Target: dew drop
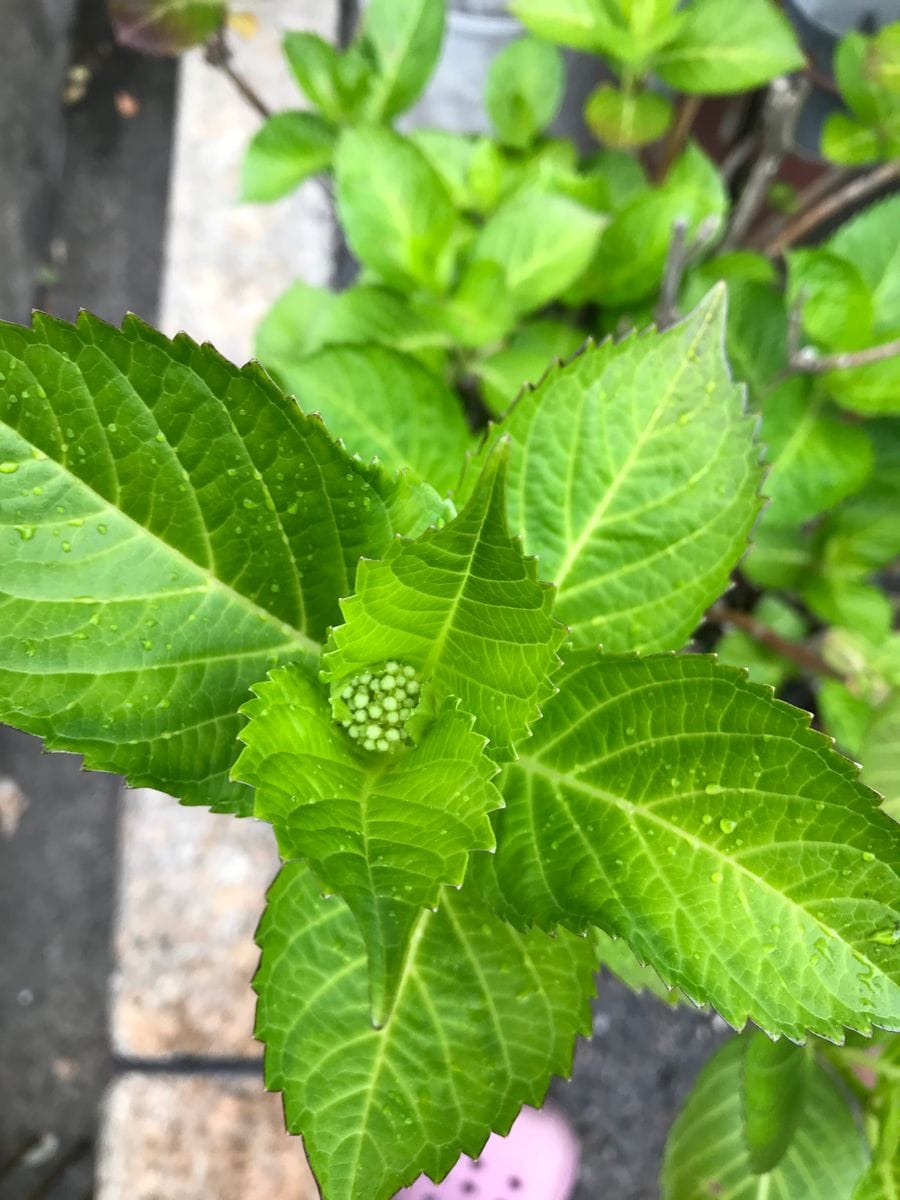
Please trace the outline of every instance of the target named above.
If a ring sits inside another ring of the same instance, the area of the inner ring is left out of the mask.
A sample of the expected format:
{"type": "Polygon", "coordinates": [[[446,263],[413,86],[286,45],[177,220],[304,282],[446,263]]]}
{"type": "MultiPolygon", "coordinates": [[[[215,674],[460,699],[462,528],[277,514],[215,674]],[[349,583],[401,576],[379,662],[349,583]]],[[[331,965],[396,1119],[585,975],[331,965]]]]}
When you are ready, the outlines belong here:
{"type": "Polygon", "coordinates": [[[116,433],[118,426],[114,423],[109,423],[106,428],[108,432],[112,433],[116,433]]]}
{"type": "Polygon", "coordinates": [[[705,786],[705,794],[712,795],[720,794],[725,790],[720,784],[710,783],[705,786]]]}
{"type": "Polygon", "coordinates": [[[862,857],[863,861],[868,863],[874,861],[875,857],[874,853],[866,851],[867,852],[863,852],[862,857]]]}
{"type": "Polygon", "coordinates": [[[716,871],[710,874],[710,879],[712,883],[718,884],[723,882],[723,875],[721,871],[716,871]]]}
{"type": "Polygon", "coordinates": [[[107,526],[101,523],[97,525],[97,530],[100,535],[105,535],[107,532],[107,526]]]}
{"type": "Polygon", "coordinates": [[[17,472],[20,466],[19,462],[5,461],[0,463],[0,473],[7,474],[11,474],[17,472]]]}
{"type": "Polygon", "coordinates": [[[145,651],[149,651],[153,649],[153,642],[148,639],[144,639],[141,644],[145,651]]]}
{"type": "Polygon", "coordinates": [[[733,832],[736,827],[736,823],[734,820],[727,818],[722,818],[719,822],[719,826],[722,832],[726,834],[733,832]]]}
{"type": "Polygon", "coordinates": [[[22,541],[29,541],[35,536],[35,528],[32,526],[16,526],[16,531],[19,535],[22,541]]]}
{"type": "Polygon", "coordinates": [[[67,541],[63,541],[61,544],[62,549],[64,553],[69,553],[71,550],[71,543],[67,541]]]}

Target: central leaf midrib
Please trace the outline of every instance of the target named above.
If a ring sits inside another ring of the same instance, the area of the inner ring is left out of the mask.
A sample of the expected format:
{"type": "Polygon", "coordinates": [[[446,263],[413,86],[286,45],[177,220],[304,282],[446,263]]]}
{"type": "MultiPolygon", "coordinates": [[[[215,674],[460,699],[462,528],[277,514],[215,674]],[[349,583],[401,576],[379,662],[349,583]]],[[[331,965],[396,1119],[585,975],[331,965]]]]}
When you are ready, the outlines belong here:
{"type": "MultiPolygon", "coordinates": [[[[138,541],[148,540],[164,548],[165,552],[200,575],[207,583],[208,590],[222,592],[230,602],[242,607],[255,616],[276,624],[283,630],[290,630],[290,637],[283,644],[295,643],[306,652],[314,655],[321,652],[321,644],[218,577],[209,568],[198,563],[176,547],[143,525],[123,509],[115,507],[90,484],[79,476],[66,464],[52,458],[57,469],[67,477],[75,487],[83,489],[100,504],[101,508],[91,513],[92,520],[103,513],[110,515],[110,520],[121,519],[138,531],[138,541]]],[[[38,447],[17,429],[4,422],[5,427],[33,451],[40,451],[38,447]]],[[[116,601],[97,601],[99,607],[116,601]]],[[[259,653],[266,653],[262,647],[259,653]]]]}

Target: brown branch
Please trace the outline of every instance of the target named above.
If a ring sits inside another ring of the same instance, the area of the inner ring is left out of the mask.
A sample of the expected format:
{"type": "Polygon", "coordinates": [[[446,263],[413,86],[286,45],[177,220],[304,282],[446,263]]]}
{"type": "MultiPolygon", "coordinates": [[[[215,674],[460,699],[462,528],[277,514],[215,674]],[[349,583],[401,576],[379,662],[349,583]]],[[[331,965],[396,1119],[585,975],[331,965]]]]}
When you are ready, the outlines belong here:
{"type": "Polygon", "coordinates": [[[272,111],[251,85],[232,65],[232,51],[227,42],[224,31],[219,31],[210,37],[205,46],[206,61],[225,75],[245,101],[265,120],[272,116],[272,111]]]}
{"type": "Polygon", "coordinates": [[[852,352],[838,352],[830,354],[819,354],[813,347],[803,346],[789,356],[789,366],[794,371],[807,374],[817,374],[863,366],[900,356],[900,337],[891,341],[852,352]]]}
{"type": "MultiPolygon", "coordinates": [[[[766,221],[750,241],[751,248],[760,250],[776,239],[792,218],[816,204],[820,199],[848,181],[852,173],[846,168],[831,167],[825,170],[796,194],[794,211],[787,213],[781,212],[766,221]]],[[[725,174],[725,163],[721,172],[725,174]]]]}
{"type": "Polygon", "coordinates": [[[803,643],[792,641],[783,637],[770,627],[761,622],[751,614],[731,608],[718,601],[708,612],[708,618],[721,624],[729,624],[747,634],[761,645],[787,659],[809,674],[843,681],[845,676],[830,666],[819,654],[803,643]]]}
{"type": "Polygon", "coordinates": [[[659,185],[664,181],[672,165],[683,151],[702,102],[702,97],[697,95],[682,96],[675,120],[670,127],[663,146],[661,157],[654,175],[654,182],[659,185]]]}
{"type": "Polygon", "coordinates": [[[766,255],[775,257],[819,225],[877,191],[900,179],[900,159],[885,164],[866,174],[858,176],[836,191],[830,193],[819,203],[799,213],[787,223],[781,231],[763,250],[766,255]]]}
{"type": "Polygon", "coordinates": [[[763,126],[761,147],[739,199],[721,247],[725,251],[734,249],[741,243],[765,203],[770,183],[777,173],[784,158],[792,148],[797,121],[810,88],[810,82],[803,77],[795,78],[779,77],[772,81],[767,94],[763,116],[763,126]]]}
{"type": "Polygon", "coordinates": [[[688,255],[688,249],[686,244],[687,222],[686,218],[678,218],[673,222],[660,292],[655,311],[655,321],[658,328],[663,330],[674,324],[678,316],[678,308],[677,303],[688,255]]]}

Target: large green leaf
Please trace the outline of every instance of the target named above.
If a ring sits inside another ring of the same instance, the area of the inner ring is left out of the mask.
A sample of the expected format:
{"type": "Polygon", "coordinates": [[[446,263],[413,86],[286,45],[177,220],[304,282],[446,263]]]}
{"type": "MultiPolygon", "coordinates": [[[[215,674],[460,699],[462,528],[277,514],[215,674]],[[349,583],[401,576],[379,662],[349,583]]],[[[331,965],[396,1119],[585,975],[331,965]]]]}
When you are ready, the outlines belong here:
{"type": "Polygon", "coordinates": [[[759,1031],[749,1030],[744,1037],[744,1055],[741,1088],[745,1140],[750,1168],[757,1174],[768,1174],[783,1159],[802,1120],[809,1074],[810,1060],[804,1048],[796,1046],[785,1038],[773,1041],[759,1031]]]}
{"type": "Polygon", "coordinates": [[[225,0],[108,0],[108,7],[117,41],[131,49],[147,54],[174,55],[202,42],[217,32],[223,26],[227,11],[225,0]]]}
{"type": "Polygon", "coordinates": [[[352,590],[358,557],[384,551],[395,529],[390,507],[411,498],[331,442],[320,420],[306,416],[256,367],[234,368],[207,346],[200,348],[183,335],[170,341],[130,317],[118,331],[85,314],[72,326],[38,315],[32,329],[0,325],[0,535],[3,545],[0,718],[45,738],[50,748],[82,752],[89,767],[126,773],[130,783],[156,785],[186,800],[230,811],[246,811],[250,794],[227,779],[240,721],[237,711],[252,684],[278,663],[313,654],[339,613],[338,598],[352,590]]]}
{"type": "Polygon", "coordinates": [[[273,201],[291,192],[304,180],[331,165],[337,133],[330,124],[315,114],[292,110],[273,114],[260,128],[251,140],[242,167],[241,198],[246,201],[273,201]]]}
{"type": "Polygon", "coordinates": [[[564,197],[533,186],[517,192],[490,217],[476,238],[470,251],[473,261],[493,261],[505,270],[508,289],[517,310],[523,312],[533,310],[558,297],[587,267],[595,252],[606,222],[604,217],[564,197]]]}
{"type": "Polygon", "coordinates": [[[542,575],[558,584],[556,615],[570,627],[572,638],[581,643],[602,642],[607,649],[673,649],[681,647],[707,607],[725,588],[729,573],[742,553],[758,507],[757,491],[761,477],[752,436],[752,421],[744,414],[742,390],[731,382],[723,356],[724,290],[719,288],[685,321],[662,334],[652,332],[588,349],[567,365],[550,371],[535,391],[523,393],[494,434],[511,439],[509,506],[511,528],[522,532],[527,553],[538,556],[542,575]]]}
{"type": "Polygon", "coordinates": [[[836,1039],[844,1027],[900,1026],[900,950],[884,944],[883,931],[898,919],[900,834],[856,777],[856,769],[808,725],[808,715],[772,699],[768,691],[703,657],[607,657],[583,650],[573,654],[555,681],[559,687],[519,761],[507,768],[502,787],[507,806],[498,816],[496,870],[512,919],[532,919],[545,928],[594,924],[628,940],[637,955],[697,1002],[709,1002],[736,1028],[749,1018],[770,1032],[801,1039],[807,1030],[836,1039]]]}
{"type": "Polygon", "coordinates": [[[788,20],[770,0],[742,0],[738,5],[732,0],[695,0],[686,8],[685,19],[674,39],[654,59],[654,70],[666,83],[684,92],[700,94],[730,93],[752,89],[779,75],[802,68],[805,61],[788,20]]]}
{"type": "Polygon", "coordinates": [[[740,1083],[744,1056],[743,1039],[733,1038],[722,1047],[702,1071],[668,1138],[662,1176],[662,1200],[714,1200],[717,1196],[729,1200],[850,1200],[855,1183],[867,1163],[864,1148],[848,1104],[828,1075],[818,1066],[811,1066],[802,1122],[783,1158],[771,1172],[761,1177],[753,1172],[743,1138],[740,1083]]]}
{"type": "Polygon", "coordinates": [[[258,936],[264,954],[254,985],[259,994],[257,1036],[266,1043],[265,1074],[267,1087],[283,1091],[288,1129],[300,1134],[325,1200],[385,1200],[424,1171],[437,1180],[447,1172],[461,1151],[477,1157],[491,1129],[506,1133],[522,1103],[540,1104],[552,1074],[569,1073],[575,1035],[589,1033],[594,957],[588,941],[565,934],[553,939],[537,931],[522,935],[486,912],[478,896],[446,888],[437,912],[421,915],[391,1015],[382,1029],[373,1028],[369,1012],[365,949],[352,915],[340,899],[321,900],[304,865],[285,866],[272,889],[258,936]]]}
{"type": "Polygon", "coordinates": [[[446,384],[411,357],[381,345],[331,346],[301,361],[281,367],[280,375],[306,411],[319,411],[332,435],[342,438],[350,450],[367,458],[376,457],[391,468],[409,467],[444,493],[459,481],[465,455],[473,443],[459,400],[446,384]]]}
{"type": "Polygon", "coordinates": [[[366,8],[363,29],[365,43],[372,53],[377,70],[366,97],[365,111],[370,121],[387,120],[408,108],[419,96],[432,72],[439,56],[443,35],[445,15],[444,0],[370,0],[366,8]]]}
{"type": "Polygon", "coordinates": [[[475,362],[471,368],[481,381],[485,404],[494,415],[501,416],[524,387],[538,384],[551,366],[574,353],[584,342],[583,333],[574,326],[553,318],[540,318],[520,325],[503,348],[475,362]]]}
{"type": "Polygon", "coordinates": [[[489,753],[498,758],[510,757],[539,715],[539,704],[551,691],[548,680],[564,630],[552,619],[553,588],[538,582],[534,560],[523,558],[520,544],[510,537],[505,517],[507,454],[503,445],[487,461],[473,495],[457,517],[443,529],[429,531],[413,543],[398,538],[382,561],[361,563],[355,596],[341,603],[346,623],[334,630],[324,662],[329,677],[337,686],[382,660],[398,660],[417,668],[425,685],[421,710],[433,714],[449,697],[460,697],[463,709],[476,717],[476,726],[490,741],[489,753]]]}
{"type": "Polygon", "coordinates": [[[562,99],[565,83],[565,70],[562,56],[555,47],[532,38],[521,38],[509,44],[495,56],[490,65],[486,82],[485,105],[501,143],[517,148],[527,148],[535,138],[555,117],[562,99]]]}
{"type": "Polygon", "coordinates": [[[413,141],[382,127],[362,127],[345,130],[339,142],[335,160],[337,201],[340,220],[352,250],[364,265],[377,273],[386,282],[407,291],[412,284],[440,291],[449,283],[457,221],[453,203],[443,181],[413,141]]]}
{"type": "MultiPolygon", "coordinates": [[[[303,667],[296,665],[271,673],[269,680],[253,688],[257,698],[242,708],[250,723],[240,733],[245,746],[233,774],[255,788],[254,816],[273,822],[282,858],[307,858],[327,892],[342,896],[357,919],[368,954],[374,1019],[380,1026],[387,1017],[405,968],[411,935],[424,907],[436,907],[441,884],[462,884],[471,850],[493,850],[494,840],[488,813],[503,803],[490,781],[497,768],[483,755],[484,739],[472,731],[472,719],[451,707],[443,712],[418,746],[403,746],[396,726],[393,751],[366,750],[335,722],[325,689],[303,667]]],[[[366,721],[383,717],[380,703],[372,716],[364,709],[366,721]]]]}

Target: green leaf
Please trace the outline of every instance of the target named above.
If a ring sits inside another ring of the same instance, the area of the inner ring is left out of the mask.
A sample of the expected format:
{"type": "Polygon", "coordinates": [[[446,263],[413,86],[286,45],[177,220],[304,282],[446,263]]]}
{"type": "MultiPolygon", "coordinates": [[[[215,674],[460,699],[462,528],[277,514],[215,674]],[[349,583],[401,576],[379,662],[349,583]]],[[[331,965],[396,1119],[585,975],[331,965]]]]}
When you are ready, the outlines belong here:
{"type": "Polygon", "coordinates": [[[617,44],[624,30],[624,24],[617,23],[606,0],[510,0],[509,10],[536,36],[561,45],[588,51],[604,51],[610,43],[617,44]]]}
{"type": "Polygon", "coordinates": [[[495,262],[505,271],[509,292],[517,311],[526,312],[536,309],[557,297],[581,274],[593,257],[606,222],[604,217],[564,197],[536,188],[526,188],[513,195],[490,217],[475,239],[470,251],[471,260],[495,262]]]}
{"type": "Polygon", "coordinates": [[[354,461],[331,441],[319,419],[305,416],[258,367],[233,368],[209,346],[199,347],[182,334],[171,342],[130,316],[119,331],[83,314],[74,327],[37,314],[32,329],[0,324],[0,536],[3,546],[0,718],[45,738],[49,748],[82,752],[88,767],[124,773],[132,785],[149,785],[222,811],[247,812],[250,793],[228,781],[240,720],[237,709],[269,667],[313,655],[339,613],[338,598],[352,590],[359,555],[383,553],[398,526],[391,510],[410,503],[409,489],[354,461]]]}
{"type": "Polygon", "coordinates": [[[443,181],[457,208],[462,212],[487,213],[495,207],[508,181],[510,166],[499,147],[490,138],[441,130],[410,130],[410,138],[421,151],[443,181]]]}
{"type": "Polygon", "coordinates": [[[867,1160],[852,1114],[841,1092],[821,1068],[811,1064],[803,1120],[784,1156],[771,1173],[761,1177],[754,1174],[743,1142],[740,1082],[744,1055],[743,1038],[733,1038],[717,1051],[701,1073],[668,1137],[662,1175],[662,1200],[705,1200],[720,1196],[738,1200],[849,1200],[855,1183],[867,1160]]]}
{"type": "Polygon", "coordinates": [[[604,84],[598,87],[588,99],[585,110],[585,120],[597,139],[615,148],[642,146],[658,139],[668,128],[673,112],[671,100],[661,94],[650,91],[621,91],[613,86],[604,84]]]}
{"type": "Polygon", "coordinates": [[[900,21],[884,26],[869,42],[867,67],[871,78],[882,87],[893,94],[900,94],[900,21]]]}
{"type": "Polygon", "coordinates": [[[327,675],[338,688],[375,662],[398,659],[417,668],[426,686],[420,710],[433,716],[450,697],[459,697],[464,711],[475,715],[477,730],[489,738],[492,757],[508,758],[539,715],[539,704],[551,691],[547,678],[557,662],[555,653],[564,633],[550,615],[554,591],[537,580],[535,562],[522,556],[520,545],[510,537],[505,518],[507,452],[502,445],[488,460],[470,500],[457,517],[443,529],[428,532],[416,542],[397,540],[381,562],[361,562],[356,595],[341,603],[346,623],[334,630],[324,662],[327,675]]]}
{"type": "Polygon", "coordinates": [[[617,650],[680,649],[711,602],[725,589],[730,571],[742,553],[760,504],[756,494],[761,480],[750,417],[745,416],[741,389],[731,383],[723,355],[724,292],[720,287],[685,321],[661,334],[652,332],[589,348],[567,365],[550,371],[536,389],[522,394],[493,436],[511,439],[509,509],[511,528],[522,531],[527,553],[538,556],[542,575],[558,585],[555,614],[568,625],[573,640],[617,650]]]}
{"type": "Polygon", "coordinates": [[[824,557],[830,566],[863,577],[876,568],[884,566],[900,553],[900,528],[896,516],[900,508],[900,420],[882,419],[867,422],[866,427],[874,449],[873,467],[867,483],[834,512],[823,525],[824,557]]]}
{"type": "Polygon", "coordinates": [[[572,355],[584,342],[582,331],[564,322],[550,318],[542,318],[521,324],[505,347],[474,363],[472,369],[481,381],[484,401],[494,415],[501,415],[524,387],[537,384],[553,364],[572,355]]]}
{"type": "Polygon", "coordinates": [[[473,443],[459,400],[450,388],[413,358],[387,347],[373,345],[331,346],[290,365],[282,363],[279,373],[305,410],[320,413],[332,435],[346,443],[349,450],[367,459],[376,458],[392,469],[409,467],[443,495],[458,482],[466,454],[473,443]]]}
{"type": "Polygon", "coordinates": [[[589,934],[596,951],[598,963],[637,994],[649,993],[671,1006],[677,1005],[683,998],[677,989],[667,988],[658,974],[651,966],[640,963],[624,940],[611,937],[601,930],[594,928],[589,934]]]}
{"type": "Polygon", "coordinates": [[[443,38],[445,15],[444,0],[368,0],[362,31],[365,44],[373,55],[377,71],[366,98],[365,111],[370,121],[386,121],[409,108],[421,94],[437,62],[443,38]]]}
{"type": "Polygon", "coordinates": [[[681,91],[693,94],[729,94],[752,89],[780,75],[803,68],[805,61],[788,20],[770,0],[744,0],[739,5],[730,0],[694,0],[685,11],[685,18],[677,35],[654,59],[654,71],[668,84],[681,91]]]}
{"type": "Polygon", "coordinates": [[[452,295],[437,300],[421,299],[416,306],[419,313],[433,327],[445,330],[448,338],[460,346],[475,348],[497,342],[507,334],[516,321],[505,273],[497,264],[489,261],[475,261],[464,266],[452,295]]]}
{"type": "Polygon", "coordinates": [[[828,114],[823,124],[821,139],[821,155],[832,163],[849,166],[862,165],[879,161],[886,156],[884,143],[876,130],[839,112],[828,114]]]}
{"type": "Polygon", "coordinates": [[[303,180],[326,169],[331,165],[336,139],[334,128],[317,115],[300,111],[284,111],[269,117],[251,140],[242,167],[241,200],[262,202],[275,200],[294,190],[303,180]]]}
{"type": "Polygon", "coordinates": [[[765,525],[795,526],[836,504],[862,487],[872,470],[873,456],[872,445],[863,427],[849,422],[834,414],[805,377],[795,377],[768,394],[761,405],[762,413],[761,439],[766,446],[766,458],[770,466],[763,489],[770,502],[763,515],[765,525]]]}
{"type": "Polygon", "coordinates": [[[871,292],[874,334],[886,340],[889,335],[900,327],[900,196],[893,196],[873,204],[843,225],[824,245],[827,250],[851,263],[862,276],[871,292]]]}
{"type": "Polygon", "coordinates": [[[569,1074],[575,1035],[591,1031],[589,1000],[594,995],[594,958],[589,942],[565,934],[553,939],[537,932],[522,935],[486,912],[478,894],[445,890],[436,914],[426,912],[420,919],[390,1018],[382,1029],[372,1027],[369,1010],[365,950],[352,915],[339,899],[322,900],[304,865],[286,865],[273,886],[258,936],[264,954],[254,986],[258,993],[257,1036],[265,1042],[266,1087],[283,1091],[287,1127],[304,1136],[304,1146],[323,1194],[330,1200],[386,1200],[423,1172],[440,1180],[461,1152],[477,1157],[492,1127],[505,1134],[523,1103],[541,1104],[552,1073],[569,1074]]]}
{"type": "Polygon", "coordinates": [[[375,344],[388,346],[414,356],[437,373],[443,370],[446,334],[431,327],[405,297],[387,288],[370,285],[355,285],[339,293],[297,281],[278,298],[257,330],[255,349],[257,356],[266,367],[284,377],[300,362],[327,346],[338,344],[375,344]]]}
{"type": "Polygon", "coordinates": [[[367,67],[361,55],[350,52],[342,54],[330,43],[314,33],[306,32],[290,32],[285,35],[283,47],[290,69],[304,93],[330,121],[340,123],[355,116],[371,78],[371,69],[367,67]]]}
{"type": "Polygon", "coordinates": [[[873,344],[873,304],[869,288],[858,269],[851,261],[819,248],[794,250],[787,256],[789,275],[787,296],[790,304],[800,306],[804,328],[811,338],[825,347],[853,350],[873,344]]]}
{"type": "Polygon", "coordinates": [[[144,54],[163,55],[175,55],[206,40],[222,28],[225,21],[227,8],[225,0],[108,0],[108,8],[116,39],[122,45],[144,54]]]}
{"type": "Polygon", "coordinates": [[[773,1042],[760,1031],[750,1031],[743,1037],[744,1050],[741,1093],[744,1122],[744,1138],[751,1170],[758,1175],[768,1174],[782,1161],[792,1142],[802,1119],[811,1063],[804,1049],[783,1038],[773,1042]]]}
{"type": "Polygon", "coordinates": [[[654,294],[660,284],[675,221],[681,219],[688,221],[687,236],[692,238],[706,219],[721,218],[727,210],[728,202],[718,170],[697,146],[691,143],[672,168],[661,187],[639,193],[615,215],[604,231],[596,256],[591,266],[592,297],[607,307],[630,304],[654,294]]]}
{"type": "MultiPolygon", "coordinates": [[[[283,859],[308,859],[325,890],[343,897],[356,919],[367,950],[374,1021],[382,1026],[391,1010],[410,950],[410,937],[425,907],[435,908],[442,884],[462,884],[471,850],[492,850],[495,844],[488,813],[503,803],[490,781],[497,768],[483,755],[484,739],[472,731],[472,719],[448,706],[419,744],[409,749],[398,740],[393,751],[366,751],[334,720],[326,692],[303,667],[295,665],[275,672],[253,689],[257,698],[242,708],[250,723],[240,733],[245,747],[234,769],[233,776],[255,788],[254,816],[272,822],[283,859]]],[[[371,719],[383,717],[380,705],[371,719]]]]}
{"type": "Polygon", "coordinates": [[[883,807],[891,816],[900,822],[900,689],[889,695],[885,701],[876,708],[860,745],[860,755],[865,765],[865,781],[884,798],[883,807]]]}
{"type": "Polygon", "coordinates": [[[871,1165],[859,1181],[852,1195],[852,1200],[900,1200],[900,1086],[896,1083],[891,1087],[886,1088],[882,1112],[880,1116],[880,1130],[871,1165]]]}
{"type": "Polygon", "coordinates": [[[496,868],[509,919],[532,920],[544,928],[596,925],[627,940],[635,954],[699,1004],[709,1002],[736,1028],[750,1018],[766,1031],[799,1040],[808,1031],[839,1040],[843,1025],[868,1031],[872,1023],[895,1029],[900,1021],[900,952],[872,938],[898,918],[898,832],[856,777],[856,769],[809,726],[809,715],[772,699],[768,691],[701,656],[617,657],[584,650],[572,654],[555,680],[559,688],[518,761],[507,767],[502,784],[506,807],[497,817],[496,868]]]}
{"type": "Polygon", "coordinates": [[[413,283],[440,292],[446,288],[453,262],[457,217],[448,191],[425,157],[410,140],[385,128],[365,127],[345,130],[338,144],[335,164],[338,213],[351,248],[362,263],[403,292],[413,283]]]}
{"type": "Polygon", "coordinates": [[[511,42],[494,57],[488,70],[485,94],[485,106],[501,143],[524,150],[555,118],[562,100],[565,83],[565,66],[560,52],[550,44],[526,37],[511,42]]]}

